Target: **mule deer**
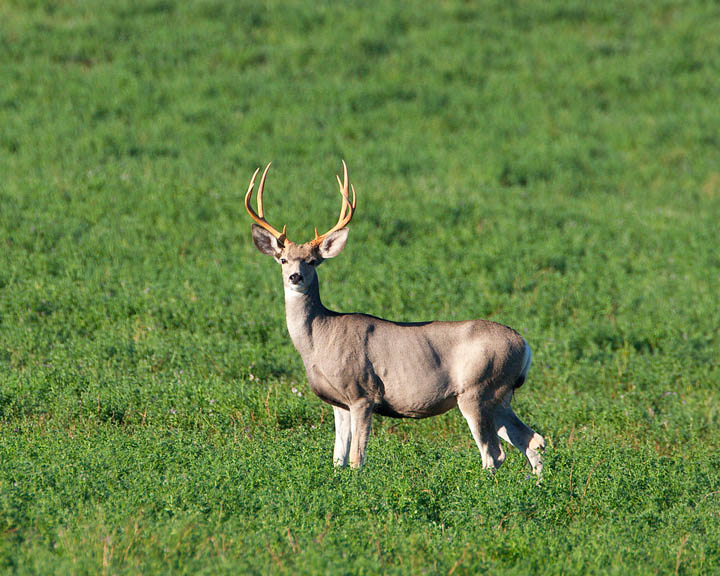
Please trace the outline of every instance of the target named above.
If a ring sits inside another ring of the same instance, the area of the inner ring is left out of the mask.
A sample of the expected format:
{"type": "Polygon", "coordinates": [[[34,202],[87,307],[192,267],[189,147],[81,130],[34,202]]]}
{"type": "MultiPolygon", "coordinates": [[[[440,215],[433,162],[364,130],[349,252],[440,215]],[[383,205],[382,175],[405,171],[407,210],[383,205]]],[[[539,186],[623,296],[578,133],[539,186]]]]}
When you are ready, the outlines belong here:
{"type": "Polygon", "coordinates": [[[357,468],[363,465],[373,413],[399,418],[421,418],[439,415],[457,406],[467,421],[481,455],[483,468],[497,469],[506,457],[497,437],[514,445],[525,454],[535,474],[541,475],[543,464],[539,450],[544,449],[544,439],[521,421],[514,413],[510,404],[514,391],[524,383],[530,366],[531,352],[527,343],[517,332],[506,326],[485,320],[450,322],[394,322],[359,313],[340,313],[329,310],[321,303],[317,268],[324,260],[337,256],[344,248],[348,235],[348,225],[356,210],[356,194],[349,182],[347,167],[343,161],[343,181],[337,176],[342,202],[338,221],[329,231],[304,244],[293,243],[287,238],[285,226],[281,233],[265,220],[262,194],[270,164],[264,169],[257,192],[257,213],[251,206],[251,198],[259,167],[253,175],[245,199],[245,207],[254,221],[252,232],[254,244],[262,253],[273,257],[282,267],[287,326],[291,338],[304,363],[309,383],[314,393],[333,407],[336,432],[333,459],[335,466],[350,465],[357,468]]]}

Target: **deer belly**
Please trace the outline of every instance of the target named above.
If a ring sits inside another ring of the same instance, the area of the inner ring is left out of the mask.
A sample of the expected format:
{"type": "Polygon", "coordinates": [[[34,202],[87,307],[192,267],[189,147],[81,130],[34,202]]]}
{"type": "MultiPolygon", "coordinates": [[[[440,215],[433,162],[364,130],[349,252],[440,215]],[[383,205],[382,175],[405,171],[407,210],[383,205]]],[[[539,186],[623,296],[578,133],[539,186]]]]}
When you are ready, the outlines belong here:
{"type": "Polygon", "coordinates": [[[388,402],[385,398],[374,408],[374,412],[380,415],[397,418],[410,418],[419,419],[443,414],[457,405],[457,401],[454,396],[450,396],[429,404],[418,403],[414,404],[400,403],[402,404],[388,402]]]}
{"type": "Polygon", "coordinates": [[[449,375],[437,366],[427,366],[418,374],[416,365],[396,366],[394,370],[377,366],[366,366],[362,369],[337,371],[337,366],[314,364],[307,368],[308,381],[312,390],[320,399],[332,405],[346,409],[355,403],[364,399],[373,399],[375,413],[396,418],[423,418],[441,414],[453,408],[457,403],[456,395],[449,375]]]}
{"type": "Polygon", "coordinates": [[[379,414],[395,417],[408,418],[423,418],[438,415],[446,412],[456,406],[457,400],[448,377],[444,373],[429,371],[424,378],[396,380],[387,374],[383,382],[383,396],[375,411],[379,414]]]}

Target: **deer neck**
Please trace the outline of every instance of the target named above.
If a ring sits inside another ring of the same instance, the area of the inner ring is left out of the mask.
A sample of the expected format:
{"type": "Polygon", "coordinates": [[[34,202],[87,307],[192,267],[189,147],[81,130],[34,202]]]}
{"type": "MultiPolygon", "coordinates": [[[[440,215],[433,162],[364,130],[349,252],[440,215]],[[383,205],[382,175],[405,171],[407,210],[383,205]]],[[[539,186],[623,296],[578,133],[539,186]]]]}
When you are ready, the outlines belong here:
{"type": "Polygon", "coordinates": [[[321,303],[318,278],[316,273],[313,282],[305,293],[298,292],[285,288],[286,318],[288,330],[296,349],[303,355],[307,351],[312,350],[313,342],[313,326],[317,320],[326,316],[329,312],[321,303]]]}

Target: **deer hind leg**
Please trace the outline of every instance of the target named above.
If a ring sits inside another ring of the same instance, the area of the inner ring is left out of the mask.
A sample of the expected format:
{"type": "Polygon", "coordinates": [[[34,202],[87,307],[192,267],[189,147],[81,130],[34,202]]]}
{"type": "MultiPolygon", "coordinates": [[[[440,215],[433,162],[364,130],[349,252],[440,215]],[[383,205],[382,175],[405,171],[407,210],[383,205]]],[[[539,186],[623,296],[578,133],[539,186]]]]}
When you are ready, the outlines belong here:
{"type": "Polygon", "coordinates": [[[541,476],[543,468],[543,460],[541,454],[537,451],[544,449],[545,443],[544,438],[535,432],[519,419],[510,406],[510,395],[504,402],[495,408],[495,416],[496,430],[499,437],[508,442],[524,453],[531,466],[533,471],[537,476],[541,476]]]}
{"type": "Polygon", "coordinates": [[[359,468],[364,464],[366,448],[371,430],[373,407],[371,403],[363,403],[350,406],[351,437],[350,452],[349,458],[351,467],[355,468],[359,468]]]}
{"type": "Polygon", "coordinates": [[[493,409],[483,406],[481,400],[477,398],[458,398],[458,407],[467,421],[475,441],[481,453],[483,468],[495,470],[501,466],[505,458],[505,454],[499,442],[496,430],[493,409]]]}
{"type": "Polygon", "coordinates": [[[351,416],[349,411],[335,406],[333,408],[335,427],[335,441],[333,455],[333,466],[340,467],[348,465],[348,457],[350,449],[352,436],[351,423],[351,416]]]}

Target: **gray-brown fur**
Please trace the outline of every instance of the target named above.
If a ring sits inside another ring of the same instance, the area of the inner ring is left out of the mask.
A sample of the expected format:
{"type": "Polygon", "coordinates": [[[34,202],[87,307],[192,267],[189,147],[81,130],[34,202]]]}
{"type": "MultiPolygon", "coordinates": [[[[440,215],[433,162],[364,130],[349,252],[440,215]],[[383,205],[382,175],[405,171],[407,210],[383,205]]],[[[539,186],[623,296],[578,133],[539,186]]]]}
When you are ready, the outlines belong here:
{"type": "Polygon", "coordinates": [[[530,349],[524,339],[511,328],[489,321],[397,323],[363,314],[342,314],[327,309],[321,302],[316,268],[324,260],[340,254],[346,243],[348,228],[330,233],[320,244],[295,244],[285,239],[279,240],[259,226],[253,225],[253,238],[258,249],[281,263],[285,290],[287,326],[292,340],[303,360],[311,388],[323,400],[333,405],[336,423],[335,464],[344,465],[349,460],[352,466],[362,466],[373,413],[402,418],[421,418],[442,414],[457,405],[467,420],[480,450],[484,467],[497,468],[503,463],[504,453],[498,441],[498,435],[523,451],[537,475],[543,468],[539,452],[545,441],[519,420],[510,407],[513,390],[525,380],[530,362],[530,349]]]}

